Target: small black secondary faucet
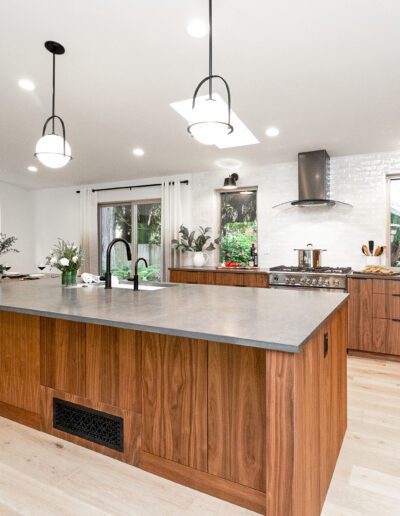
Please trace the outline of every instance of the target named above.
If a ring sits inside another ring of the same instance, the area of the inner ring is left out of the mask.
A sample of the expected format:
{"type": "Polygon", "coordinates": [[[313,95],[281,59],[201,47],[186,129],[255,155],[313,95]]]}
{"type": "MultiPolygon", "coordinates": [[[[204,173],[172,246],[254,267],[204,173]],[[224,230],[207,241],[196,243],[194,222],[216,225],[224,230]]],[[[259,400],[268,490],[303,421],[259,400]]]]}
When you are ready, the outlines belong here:
{"type": "Polygon", "coordinates": [[[135,265],[135,272],[133,280],[134,286],[134,291],[138,291],[139,289],[139,284],[138,269],[138,265],[142,260],[147,268],[148,267],[148,263],[146,259],[142,258],[140,258],[136,260],[135,265]]]}
{"type": "Polygon", "coordinates": [[[114,238],[109,244],[107,248],[106,255],[106,261],[105,284],[105,289],[112,289],[111,261],[111,252],[113,247],[116,243],[120,242],[124,243],[126,248],[128,262],[132,260],[131,250],[130,245],[126,239],[120,238],[114,238]]]}

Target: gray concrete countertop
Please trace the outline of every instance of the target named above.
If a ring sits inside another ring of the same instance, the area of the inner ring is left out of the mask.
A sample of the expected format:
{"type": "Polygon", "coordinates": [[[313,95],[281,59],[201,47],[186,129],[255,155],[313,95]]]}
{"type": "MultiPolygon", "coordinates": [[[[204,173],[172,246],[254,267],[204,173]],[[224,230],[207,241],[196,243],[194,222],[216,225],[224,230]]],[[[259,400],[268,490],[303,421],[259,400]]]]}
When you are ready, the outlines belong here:
{"type": "Polygon", "coordinates": [[[264,268],[250,268],[252,267],[244,268],[219,268],[215,266],[193,267],[195,266],[184,266],[180,267],[172,267],[168,270],[180,271],[197,272],[211,272],[234,273],[256,273],[269,274],[269,270],[264,268]]]}
{"type": "Polygon", "coordinates": [[[31,281],[15,281],[3,280],[0,284],[0,310],[138,330],[214,341],[297,353],[302,346],[324,321],[344,303],[348,295],[343,293],[215,286],[201,285],[177,285],[154,291],[135,291],[128,289],[118,289],[106,290],[102,287],[74,288],[61,288],[60,278],[31,281]]]}

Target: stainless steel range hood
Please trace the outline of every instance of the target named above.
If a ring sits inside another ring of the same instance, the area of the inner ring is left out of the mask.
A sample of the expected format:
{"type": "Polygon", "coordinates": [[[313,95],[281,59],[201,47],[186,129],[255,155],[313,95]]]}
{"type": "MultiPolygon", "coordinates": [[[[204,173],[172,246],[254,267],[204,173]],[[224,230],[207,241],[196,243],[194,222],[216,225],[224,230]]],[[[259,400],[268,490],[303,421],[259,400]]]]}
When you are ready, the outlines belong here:
{"type": "Polygon", "coordinates": [[[298,181],[299,195],[298,200],[287,202],[273,207],[276,208],[282,206],[304,207],[327,206],[334,206],[338,204],[346,206],[352,206],[349,204],[334,200],[330,198],[330,158],[326,150],[319,150],[317,151],[303,152],[298,154],[298,181]]]}

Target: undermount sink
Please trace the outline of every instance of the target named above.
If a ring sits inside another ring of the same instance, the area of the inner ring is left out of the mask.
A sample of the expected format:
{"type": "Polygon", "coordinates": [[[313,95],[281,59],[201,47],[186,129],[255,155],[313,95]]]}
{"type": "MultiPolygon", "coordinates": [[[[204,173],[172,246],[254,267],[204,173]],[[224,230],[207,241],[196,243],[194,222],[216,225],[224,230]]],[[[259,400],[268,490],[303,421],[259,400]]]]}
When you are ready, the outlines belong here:
{"type": "MultiPolygon", "coordinates": [[[[157,286],[143,285],[139,285],[139,290],[150,291],[160,290],[166,288],[165,286],[157,286]]],[[[133,285],[131,284],[124,284],[120,283],[120,284],[114,286],[111,288],[128,289],[133,290],[133,285]]]]}
{"type": "MultiPolygon", "coordinates": [[[[174,285],[170,284],[154,285],[139,284],[139,291],[154,291],[161,290],[174,285]]],[[[99,283],[94,283],[90,284],[80,283],[76,285],[68,287],[69,288],[104,288],[104,282],[99,283]]],[[[113,285],[112,288],[115,289],[120,289],[133,290],[133,283],[120,283],[117,285],[113,285]]]]}

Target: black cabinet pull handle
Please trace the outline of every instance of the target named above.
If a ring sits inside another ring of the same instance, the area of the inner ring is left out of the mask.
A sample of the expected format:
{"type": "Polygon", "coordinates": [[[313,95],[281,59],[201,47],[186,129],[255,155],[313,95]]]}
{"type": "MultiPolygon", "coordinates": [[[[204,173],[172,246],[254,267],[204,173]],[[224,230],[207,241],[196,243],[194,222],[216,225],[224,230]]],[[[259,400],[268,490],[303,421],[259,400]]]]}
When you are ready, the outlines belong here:
{"type": "Polygon", "coordinates": [[[327,331],[324,335],[324,358],[326,358],[328,354],[329,350],[329,335],[327,331]]]}

